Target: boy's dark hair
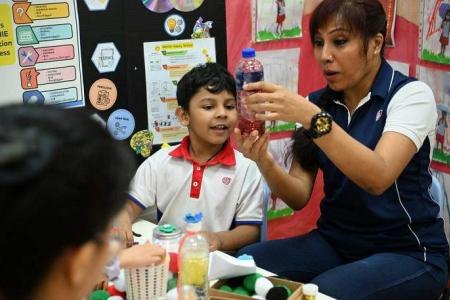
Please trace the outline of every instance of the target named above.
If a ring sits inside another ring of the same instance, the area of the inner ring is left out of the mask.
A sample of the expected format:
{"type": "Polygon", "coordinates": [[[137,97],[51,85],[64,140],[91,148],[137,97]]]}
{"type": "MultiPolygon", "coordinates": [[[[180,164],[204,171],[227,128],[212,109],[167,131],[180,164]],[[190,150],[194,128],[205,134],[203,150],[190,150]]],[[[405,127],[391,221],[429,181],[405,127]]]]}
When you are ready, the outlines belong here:
{"type": "MultiPolygon", "coordinates": [[[[309,29],[311,41],[313,45],[315,40],[315,35],[321,27],[334,18],[348,26],[351,31],[356,34],[361,36],[363,43],[363,52],[367,54],[369,39],[380,33],[386,38],[387,26],[387,19],[386,14],[382,5],[378,0],[323,0],[312,13],[309,29]]],[[[304,134],[304,128],[300,127],[294,131],[292,149],[291,154],[298,163],[307,171],[313,171],[318,167],[317,154],[318,147],[304,134]]],[[[318,100],[318,105],[322,110],[326,110],[329,103],[331,103],[333,95],[337,92],[332,90],[327,86],[318,100]]],[[[380,54],[383,57],[385,42],[384,40],[380,54]]]]}
{"type": "Polygon", "coordinates": [[[79,246],[89,241],[98,239],[124,204],[126,199],[125,195],[133,170],[133,165],[128,151],[111,138],[105,130],[85,113],[79,111],[58,109],[54,107],[35,105],[11,105],[0,108],[0,227],[2,232],[0,240],[0,293],[4,298],[17,300],[28,299],[46,276],[53,264],[66,249],[79,246]]]}
{"type": "MultiPolygon", "coordinates": [[[[346,24],[353,33],[361,35],[363,41],[364,53],[367,53],[369,39],[380,33],[386,38],[387,28],[387,19],[386,14],[382,5],[378,0],[325,0],[316,7],[312,14],[309,28],[311,41],[314,45],[314,37],[320,28],[333,18],[336,18],[346,24]]],[[[384,42],[380,53],[383,58],[385,42],[384,42]]]]}
{"type": "Polygon", "coordinates": [[[220,93],[225,90],[231,94],[236,98],[236,90],[235,81],[232,75],[224,67],[217,63],[205,63],[207,64],[202,64],[195,67],[185,74],[178,83],[176,96],[177,96],[178,105],[187,111],[189,108],[189,103],[191,99],[201,88],[205,88],[210,92],[214,94],[220,93]]]}

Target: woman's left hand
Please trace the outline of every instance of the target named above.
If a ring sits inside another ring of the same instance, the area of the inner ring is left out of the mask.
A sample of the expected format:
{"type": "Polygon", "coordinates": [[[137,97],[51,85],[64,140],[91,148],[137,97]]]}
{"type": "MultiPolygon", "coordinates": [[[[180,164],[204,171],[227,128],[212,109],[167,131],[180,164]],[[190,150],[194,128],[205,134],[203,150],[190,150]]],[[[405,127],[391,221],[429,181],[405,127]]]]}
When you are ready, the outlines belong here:
{"type": "Polygon", "coordinates": [[[255,117],[260,120],[280,120],[290,122],[299,122],[308,128],[311,118],[315,113],[320,112],[320,108],[315,105],[303,97],[286,89],[285,87],[267,82],[260,81],[262,82],[250,83],[243,86],[246,91],[258,91],[253,94],[248,96],[244,99],[244,103],[249,110],[257,112],[255,117]]]}

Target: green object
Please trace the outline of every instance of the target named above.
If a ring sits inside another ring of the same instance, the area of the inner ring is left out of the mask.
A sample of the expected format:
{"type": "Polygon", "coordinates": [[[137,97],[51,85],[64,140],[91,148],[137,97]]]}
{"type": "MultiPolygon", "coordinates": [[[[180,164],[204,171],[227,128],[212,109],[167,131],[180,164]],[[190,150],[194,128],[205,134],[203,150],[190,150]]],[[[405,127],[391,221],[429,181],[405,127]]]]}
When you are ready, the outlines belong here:
{"type": "Polygon", "coordinates": [[[170,224],[164,224],[159,226],[159,230],[164,233],[172,233],[176,231],[177,229],[174,225],[170,224]]]}
{"type": "Polygon", "coordinates": [[[110,296],[108,292],[104,290],[96,290],[89,296],[89,300],[107,300],[110,296]]]}
{"type": "Polygon", "coordinates": [[[226,292],[231,292],[234,290],[229,286],[227,285],[223,285],[218,289],[226,292]]]}
{"type": "Polygon", "coordinates": [[[245,296],[250,296],[250,294],[244,287],[240,286],[236,287],[233,291],[233,293],[245,296]]]}
{"type": "Polygon", "coordinates": [[[285,285],[279,285],[277,286],[285,288],[288,294],[288,296],[289,298],[292,294],[292,292],[290,288],[285,285]]]}
{"type": "Polygon", "coordinates": [[[167,285],[167,291],[171,290],[172,289],[177,287],[177,278],[172,278],[168,280],[167,285]]]}
{"type": "Polygon", "coordinates": [[[262,277],[263,276],[257,273],[255,273],[245,277],[243,280],[243,285],[246,290],[251,293],[254,293],[255,291],[255,283],[258,278],[262,277]]]}

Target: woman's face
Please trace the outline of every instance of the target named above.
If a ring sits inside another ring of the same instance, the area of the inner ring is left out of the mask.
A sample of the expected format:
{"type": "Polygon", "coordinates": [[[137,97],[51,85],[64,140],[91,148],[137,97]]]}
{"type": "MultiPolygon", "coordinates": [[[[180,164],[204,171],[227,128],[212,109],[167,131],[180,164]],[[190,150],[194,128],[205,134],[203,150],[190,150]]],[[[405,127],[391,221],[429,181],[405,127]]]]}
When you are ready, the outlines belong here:
{"type": "Polygon", "coordinates": [[[373,69],[378,67],[377,61],[381,61],[379,51],[375,53],[375,44],[374,39],[369,40],[367,51],[365,54],[363,38],[361,36],[351,32],[348,27],[344,24],[336,22],[336,18],[333,18],[322,27],[321,27],[315,35],[313,48],[315,57],[321,68],[328,85],[332,90],[345,92],[353,89],[357,89],[363,86],[367,86],[367,81],[373,80],[369,75],[373,69]]]}

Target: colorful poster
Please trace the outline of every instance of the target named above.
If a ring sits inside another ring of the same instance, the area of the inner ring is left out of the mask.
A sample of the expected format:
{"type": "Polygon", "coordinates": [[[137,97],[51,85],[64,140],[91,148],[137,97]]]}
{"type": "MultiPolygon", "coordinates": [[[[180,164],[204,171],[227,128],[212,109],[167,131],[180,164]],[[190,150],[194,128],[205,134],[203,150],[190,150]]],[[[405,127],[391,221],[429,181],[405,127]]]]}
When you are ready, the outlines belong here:
{"type": "Polygon", "coordinates": [[[421,59],[444,64],[450,64],[450,47],[448,46],[449,42],[450,24],[450,2],[443,0],[432,0],[428,1],[422,1],[421,36],[420,41],[420,55],[421,59]]]}
{"type": "MultiPolygon", "coordinates": [[[[289,90],[295,93],[298,93],[298,84],[299,72],[298,68],[300,55],[300,48],[292,48],[290,49],[285,49],[262,51],[257,51],[257,57],[262,63],[264,67],[264,80],[284,86],[289,90]]],[[[290,131],[295,129],[295,123],[280,121],[271,121],[269,128],[270,132],[290,131]]]]}
{"type": "Polygon", "coordinates": [[[84,99],[79,33],[79,25],[77,11],[77,2],[73,0],[40,0],[15,2],[0,0],[0,84],[1,88],[0,99],[0,104],[11,103],[40,103],[70,107],[85,106],[84,99]]]}
{"type": "Polygon", "coordinates": [[[253,0],[253,22],[254,40],[257,42],[267,41],[290,38],[297,38],[302,36],[302,20],[304,0],[253,0]]]}
{"type": "Polygon", "coordinates": [[[395,45],[394,35],[395,29],[396,9],[397,5],[397,0],[380,0],[386,12],[387,18],[387,27],[386,42],[386,46],[389,46],[394,47],[395,45]]]}
{"type": "Polygon", "coordinates": [[[450,122],[450,72],[442,71],[421,66],[418,66],[418,77],[420,80],[425,82],[430,86],[434,93],[438,112],[438,120],[436,126],[436,134],[434,144],[433,157],[432,155],[433,162],[432,167],[437,169],[442,172],[450,173],[450,130],[449,126],[450,122]]]}
{"type": "Polygon", "coordinates": [[[175,112],[178,105],[176,97],[176,90],[177,84],[183,75],[196,65],[203,63],[216,61],[215,43],[214,38],[206,38],[204,39],[180,40],[152,42],[144,43],[144,54],[146,81],[147,99],[147,107],[149,130],[154,136],[154,144],[178,142],[187,134],[187,128],[181,125],[178,121],[175,112]]]}

